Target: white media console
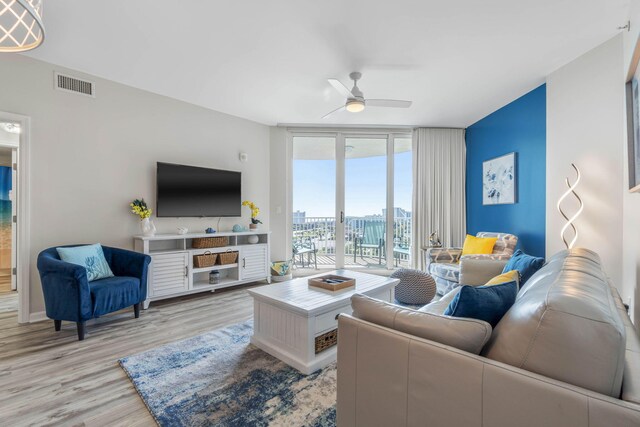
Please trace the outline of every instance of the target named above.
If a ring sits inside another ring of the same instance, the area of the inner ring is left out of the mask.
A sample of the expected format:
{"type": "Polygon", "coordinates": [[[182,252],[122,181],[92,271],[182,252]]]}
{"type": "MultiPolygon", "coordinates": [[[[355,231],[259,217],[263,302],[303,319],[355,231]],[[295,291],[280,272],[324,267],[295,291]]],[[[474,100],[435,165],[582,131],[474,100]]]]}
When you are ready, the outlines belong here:
{"type": "Polygon", "coordinates": [[[152,256],[148,276],[147,298],[144,303],[144,309],[148,308],[150,302],[182,295],[206,291],[213,291],[222,288],[262,280],[270,281],[270,231],[251,231],[247,232],[221,232],[213,234],[199,233],[183,234],[158,234],[154,236],[134,236],[134,250],[152,256]],[[208,252],[215,253],[237,251],[239,254],[237,263],[201,268],[193,268],[193,256],[208,252]],[[192,248],[192,239],[206,237],[220,237],[221,235],[229,238],[229,246],[201,249],[192,248]],[[209,273],[213,270],[220,271],[220,279],[218,284],[209,284],[209,273]],[[253,244],[249,243],[249,236],[258,236],[258,243],[253,244]]]}

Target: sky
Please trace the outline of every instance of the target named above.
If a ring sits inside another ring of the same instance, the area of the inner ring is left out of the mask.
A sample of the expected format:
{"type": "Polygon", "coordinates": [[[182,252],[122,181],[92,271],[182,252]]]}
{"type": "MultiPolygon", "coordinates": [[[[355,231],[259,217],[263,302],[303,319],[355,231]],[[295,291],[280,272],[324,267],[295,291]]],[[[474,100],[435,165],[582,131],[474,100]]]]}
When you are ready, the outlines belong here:
{"type": "MultiPolygon", "coordinates": [[[[377,214],[382,214],[382,209],[386,208],[386,156],[378,156],[364,158],[346,159],[345,168],[345,216],[363,216],[377,214]]],[[[305,211],[307,217],[333,217],[335,213],[335,177],[336,169],[334,160],[294,160],[293,173],[293,211],[305,211]]],[[[412,166],[411,151],[395,154],[394,175],[394,207],[399,207],[411,212],[412,194],[412,166]]]]}

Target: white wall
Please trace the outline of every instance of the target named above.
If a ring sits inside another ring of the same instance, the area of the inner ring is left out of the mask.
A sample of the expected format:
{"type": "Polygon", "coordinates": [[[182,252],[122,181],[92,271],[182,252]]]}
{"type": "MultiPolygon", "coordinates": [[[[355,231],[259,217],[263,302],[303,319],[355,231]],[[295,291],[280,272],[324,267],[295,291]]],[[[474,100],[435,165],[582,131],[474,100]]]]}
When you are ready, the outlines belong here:
{"type": "MultiPolygon", "coordinates": [[[[547,214],[546,249],[548,257],[564,247],[559,234],[564,221],[556,209],[556,202],[566,188],[564,182],[566,176],[573,178],[571,163],[575,163],[581,170],[583,179],[577,191],[584,201],[585,211],[576,224],[580,234],[576,246],[592,249],[600,254],[606,271],[627,301],[631,289],[623,281],[622,271],[623,233],[623,195],[627,179],[623,172],[625,135],[624,108],[625,97],[622,35],[618,35],[549,75],[547,79],[547,214]]],[[[575,202],[571,196],[565,201],[568,211],[575,202]]]]}
{"type": "Polygon", "coordinates": [[[291,175],[290,166],[290,154],[288,149],[287,138],[288,133],[286,129],[281,127],[272,127],[270,138],[270,169],[271,173],[270,180],[271,185],[270,218],[272,234],[271,253],[272,260],[287,260],[291,258],[291,243],[288,238],[291,225],[291,220],[287,215],[288,210],[287,208],[291,202],[289,192],[291,175]]]}
{"type": "MultiPolygon", "coordinates": [[[[18,145],[19,141],[19,134],[10,133],[1,128],[0,129],[0,144],[7,144],[10,146],[18,145]]],[[[0,148],[0,166],[11,166],[12,162],[12,148],[0,148]]]]}
{"type": "MultiPolygon", "coordinates": [[[[44,309],[39,277],[35,265],[38,253],[44,248],[66,244],[94,242],[127,248],[132,248],[132,235],[139,232],[137,219],[128,211],[128,204],[133,198],[143,197],[155,208],[155,162],[160,161],[242,171],[243,199],[253,200],[262,210],[263,228],[269,228],[269,128],[263,125],[69,70],[19,55],[5,54],[0,57],[0,110],[32,117],[31,164],[31,312],[36,313],[44,309]],[[97,97],[93,99],[52,89],[54,69],[95,81],[97,97]],[[250,155],[247,163],[238,162],[239,151],[245,151],[250,155]]],[[[159,232],[173,232],[178,225],[185,225],[195,232],[217,224],[215,219],[180,219],[162,218],[154,220],[159,232]]],[[[249,224],[249,211],[245,208],[242,218],[222,219],[220,230],[229,230],[234,223],[249,224]]]]}
{"type": "Polygon", "coordinates": [[[12,133],[8,132],[1,128],[0,129],[0,144],[5,144],[14,145],[18,144],[19,140],[19,134],[12,133]]]}
{"type": "Polygon", "coordinates": [[[630,23],[629,31],[622,31],[624,42],[624,70],[627,72],[631,63],[636,42],[640,34],[640,0],[631,0],[630,2],[628,18],[630,23]]]}

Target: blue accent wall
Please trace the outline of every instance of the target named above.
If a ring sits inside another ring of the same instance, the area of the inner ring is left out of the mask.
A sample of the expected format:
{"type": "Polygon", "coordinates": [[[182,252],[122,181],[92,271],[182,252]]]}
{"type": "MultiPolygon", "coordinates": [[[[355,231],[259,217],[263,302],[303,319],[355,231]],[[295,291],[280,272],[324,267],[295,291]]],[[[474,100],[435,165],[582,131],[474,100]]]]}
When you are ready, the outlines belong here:
{"type": "Polygon", "coordinates": [[[519,237],[518,247],[528,254],[545,257],[546,133],[546,86],[542,85],[498,110],[467,128],[466,135],[466,181],[467,233],[474,235],[480,231],[492,231],[513,233],[519,237]],[[516,203],[507,205],[482,205],[482,165],[484,161],[512,152],[517,152],[517,178],[516,203]]]}

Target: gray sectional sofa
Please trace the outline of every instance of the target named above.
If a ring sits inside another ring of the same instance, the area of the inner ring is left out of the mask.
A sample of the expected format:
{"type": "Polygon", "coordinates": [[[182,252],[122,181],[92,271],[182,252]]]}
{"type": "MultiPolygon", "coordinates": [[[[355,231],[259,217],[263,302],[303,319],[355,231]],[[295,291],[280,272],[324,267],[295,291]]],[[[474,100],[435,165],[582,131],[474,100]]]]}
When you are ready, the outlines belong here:
{"type": "Polygon", "coordinates": [[[558,253],[522,287],[515,303],[493,330],[485,322],[456,319],[441,315],[446,303],[432,303],[419,312],[388,305],[373,309],[380,301],[366,301],[354,296],[354,316],[340,315],[339,322],[337,422],[339,426],[492,426],[640,426],[640,341],[616,290],[602,269],[598,255],[583,248],[558,253]]]}

